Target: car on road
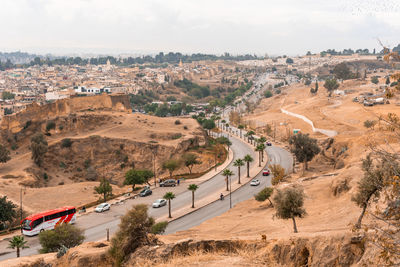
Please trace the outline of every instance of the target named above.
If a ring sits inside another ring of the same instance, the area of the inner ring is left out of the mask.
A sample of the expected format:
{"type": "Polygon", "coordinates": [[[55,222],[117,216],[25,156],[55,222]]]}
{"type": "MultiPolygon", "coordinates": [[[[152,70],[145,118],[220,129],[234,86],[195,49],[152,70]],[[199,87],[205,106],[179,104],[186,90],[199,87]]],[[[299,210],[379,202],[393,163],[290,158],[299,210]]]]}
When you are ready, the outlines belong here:
{"type": "Polygon", "coordinates": [[[251,181],[250,184],[252,186],[256,186],[260,185],[260,181],[257,179],[255,179],[251,181]]]}
{"type": "Polygon", "coordinates": [[[176,181],[173,179],[168,179],[164,181],[163,181],[160,183],[160,187],[175,187],[176,185],[176,181]]]}
{"type": "Polygon", "coordinates": [[[262,175],[265,176],[269,176],[270,174],[270,170],[267,168],[263,170],[262,175]]]}
{"type": "Polygon", "coordinates": [[[152,190],[149,189],[149,188],[145,188],[138,194],[142,197],[146,197],[144,196],[152,195],[152,190]]]}
{"type": "Polygon", "coordinates": [[[272,146],[272,143],[269,141],[267,141],[266,144],[268,146],[272,146]]]}
{"type": "Polygon", "coordinates": [[[153,208],[158,208],[166,205],[167,203],[168,202],[164,199],[157,199],[152,205],[153,208]]]}
{"type": "Polygon", "coordinates": [[[105,211],[110,210],[110,204],[108,203],[102,203],[98,205],[95,209],[95,211],[101,213],[99,212],[103,212],[105,211]]]}

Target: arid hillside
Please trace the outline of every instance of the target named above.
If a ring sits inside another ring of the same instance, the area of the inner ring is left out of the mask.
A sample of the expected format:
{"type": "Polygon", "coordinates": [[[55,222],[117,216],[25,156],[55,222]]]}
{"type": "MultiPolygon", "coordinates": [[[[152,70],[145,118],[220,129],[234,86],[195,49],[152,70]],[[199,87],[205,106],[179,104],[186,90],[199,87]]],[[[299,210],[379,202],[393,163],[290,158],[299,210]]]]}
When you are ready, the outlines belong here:
{"type": "MultiPolygon", "coordinates": [[[[104,177],[110,180],[114,187],[113,194],[129,191],[128,187],[120,187],[123,182],[125,172],[131,168],[145,168],[153,170],[153,152],[155,166],[158,177],[163,177],[167,175],[161,167],[165,160],[181,155],[185,152],[205,144],[205,136],[203,131],[195,120],[186,118],[163,118],[117,111],[112,111],[113,104],[108,108],[90,109],[81,111],[81,107],[69,110],[70,114],[63,112],[48,113],[48,117],[39,116],[35,118],[29,117],[29,123],[25,122],[25,117],[17,114],[16,118],[8,120],[20,120],[19,124],[24,126],[17,131],[9,130],[9,137],[3,136],[5,143],[11,151],[11,160],[0,166],[0,193],[17,203],[22,188],[24,196],[24,209],[31,212],[57,207],[67,204],[78,206],[98,199],[98,195],[94,194],[93,187],[97,185],[100,178],[104,177]],[[43,159],[41,166],[37,166],[31,159],[30,140],[36,132],[42,132],[48,144],[48,149],[43,159]],[[59,190],[64,192],[60,197],[59,190]]],[[[201,172],[211,167],[208,153],[198,154],[203,163],[195,166],[193,172],[201,172]]],[[[187,169],[182,167],[176,173],[188,173],[187,169]]],[[[46,110],[50,107],[42,106],[46,110]]]]}

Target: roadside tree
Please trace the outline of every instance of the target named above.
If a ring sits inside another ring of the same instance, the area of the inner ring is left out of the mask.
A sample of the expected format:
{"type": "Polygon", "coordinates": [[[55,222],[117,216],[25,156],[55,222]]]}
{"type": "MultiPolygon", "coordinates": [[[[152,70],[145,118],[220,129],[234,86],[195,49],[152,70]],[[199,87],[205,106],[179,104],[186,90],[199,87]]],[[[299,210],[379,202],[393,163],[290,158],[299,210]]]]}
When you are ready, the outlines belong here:
{"type": "Polygon", "coordinates": [[[190,184],[188,187],[188,191],[189,189],[192,193],[192,208],[194,208],[195,192],[198,188],[198,185],[194,184],[190,184]]]}
{"type": "Polygon", "coordinates": [[[172,218],[171,213],[171,199],[172,201],[175,197],[175,194],[172,192],[168,192],[162,197],[168,201],[168,208],[169,214],[169,218],[172,218]]]}
{"type": "Polygon", "coordinates": [[[112,187],[107,179],[103,178],[100,182],[100,185],[93,188],[97,194],[103,195],[104,202],[106,202],[108,197],[112,195],[112,187]]]}
{"type": "Polygon", "coordinates": [[[250,163],[254,161],[255,160],[251,157],[252,156],[248,154],[242,159],[246,162],[247,168],[247,177],[250,177],[249,173],[250,167],[250,163]]]}
{"type": "Polygon", "coordinates": [[[271,206],[273,207],[274,206],[270,199],[274,191],[272,187],[266,187],[257,194],[255,196],[255,200],[261,202],[265,202],[263,201],[267,200],[269,201],[271,206]]]}
{"type": "Polygon", "coordinates": [[[180,165],[179,161],[178,161],[174,159],[169,159],[163,163],[162,167],[164,170],[168,170],[170,177],[171,180],[172,178],[173,172],[177,169],[178,169],[180,165]]]}
{"type": "Polygon", "coordinates": [[[241,179],[240,181],[241,175],[241,167],[245,165],[244,161],[242,160],[244,159],[239,159],[241,158],[235,160],[233,165],[238,168],[238,184],[241,184],[241,179]]]}
{"type": "Polygon", "coordinates": [[[192,168],[193,170],[194,165],[198,165],[202,163],[202,162],[198,160],[198,156],[196,154],[190,153],[185,153],[182,158],[183,158],[183,162],[185,166],[189,169],[189,173],[192,174],[192,168]]]}
{"type": "Polygon", "coordinates": [[[229,191],[229,177],[234,175],[234,174],[231,170],[227,169],[225,169],[222,174],[225,176],[226,186],[226,191],[229,191]]]}

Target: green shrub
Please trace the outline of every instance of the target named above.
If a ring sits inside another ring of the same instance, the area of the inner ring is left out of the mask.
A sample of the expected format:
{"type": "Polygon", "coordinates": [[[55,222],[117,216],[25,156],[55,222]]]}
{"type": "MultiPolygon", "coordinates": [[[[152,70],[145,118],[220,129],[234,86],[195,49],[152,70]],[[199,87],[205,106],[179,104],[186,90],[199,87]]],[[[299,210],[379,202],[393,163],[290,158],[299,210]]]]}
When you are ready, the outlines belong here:
{"type": "Polygon", "coordinates": [[[70,138],[66,138],[61,141],[61,145],[63,148],[67,148],[71,147],[72,143],[72,140],[70,138]]]}
{"type": "Polygon", "coordinates": [[[151,233],[156,234],[163,234],[165,231],[168,224],[168,221],[164,221],[157,223],[152,226],[151,229],[151,233]]]}
{"type": "Polygon", "coordinates": [[[182,137],[182,134],[180,133],[176,133],[178,134],[174,134],[172,137],[173,141],[174,140],[178,139],[182,137]]]}
{"type": "Polygon", "coordinates": [[[64,126],[63,125],[59,125],[58,128],[61,132],[64,128],[64,126]]]}
{"type": "Polygon", "coordinates": [[[267,90],[267,92],[266,90],[264,94],[265,98],[269,98],[273,96],[272,92],[269,90],[267,90]]]}
{"type": "Polygon", "coordinates": [[[55,129],[56,124],[55,123],[54,121],[48,121],[46,125],[46,131],[51,131],[49,130],[55,129]]]}
{"type": "Polygon", "coordinates": [[[13,150],[19,149],[18,148],[17,144],[13,144],[11,147],[12,151],[13,150]]]}
{"type": "Polygon", "coordinates": [[[175,125],[180,125],[181,123],[181,121],[180,120],[176,120],[175,123],[175,125]]]}
{"type": "Polygon", "coordinates": [[[66,164],[65,163],[61,161],[59,165],[60,168],[66,168],[66,164]]]}
{"type": "Polygon", "coordinates": [[[43,173],[43,179],[47,181],[48,179],[48,174],[47,173],[43,173]]]}
{"type": "Polygon", "coordinates": [[[29,119],[25,124],[23,128],[23,129],[27,129],[32,123],[31,119],[30,121],[29,119]]]}
{"type": "Polygon", "coordinates": [[[39,234],[39,241],[42,247],[40,250],[41,253],[57,252],[63,245],[67,248],[74,247],[81,244],[85,238],[82,230],[70,224],[61,224],[51,231],[44,231],[39,234]]]}

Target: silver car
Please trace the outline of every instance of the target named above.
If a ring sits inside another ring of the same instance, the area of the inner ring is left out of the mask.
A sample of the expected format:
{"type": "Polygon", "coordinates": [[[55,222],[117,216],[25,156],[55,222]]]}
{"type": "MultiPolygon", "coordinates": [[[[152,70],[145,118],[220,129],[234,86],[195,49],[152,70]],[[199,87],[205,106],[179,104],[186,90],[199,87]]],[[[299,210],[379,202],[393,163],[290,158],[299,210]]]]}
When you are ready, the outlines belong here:
{"type": "Polygon", "coordinates": [[[102,212],[110,209],[110,204],[108,203],[103,203],[99,205],[95,208],[96,213],[97,212],[102,212]]]}
{"type": "Polygon", "coordinates": [[[168,202],[164,199],[157,199],[152,205],[153,208],[158,208],[166,205],[167,203],[168,202]]]}

